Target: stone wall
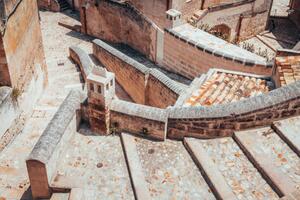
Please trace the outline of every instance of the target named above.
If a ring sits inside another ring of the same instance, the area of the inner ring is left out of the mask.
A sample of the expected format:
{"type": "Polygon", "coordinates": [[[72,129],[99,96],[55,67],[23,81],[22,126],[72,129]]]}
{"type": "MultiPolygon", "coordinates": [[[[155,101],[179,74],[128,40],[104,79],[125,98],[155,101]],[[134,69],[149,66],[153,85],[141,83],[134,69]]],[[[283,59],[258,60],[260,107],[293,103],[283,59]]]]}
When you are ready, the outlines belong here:
{"type": "Polygon", "coordinates": [[[50,198],[51,194],[51,180],[56,168],[57,161],[63,152],[62,152],[66,144],[70,138],[75,132],[78,125],[78,119],[76,115],[76,110],[80,108],[81,95],[79,91],[71,91],[59,108],[46,128],[36,144],[33,149],[26,161],[27,169],[29,177],[31,188],[32,194],[34,198],[50,198]]]}
{"type": "Polygon", "coordinates": [[[183,17],[185,19],[191,16],[195,12],[198,10],[200,10],[202,4],[202,0],[194,0],[188,1],[176,0],[172,0],[172,3],[171,8],[172,8],[181,12],[183,17]]]}
{"type": "Polygon", "coordinates": [[[165,30],[164,43],[164,65],[168,70],[176,72],[181,74],[187,77],[192,79],[198,76],[203,73],[205,73],[211,68],[216,67],[229,70],[238,71],[248,73],[252,73],[254,72],[259,75],[265,75],[270,76],[272,72],[272,64],[255,62],[256,61],[236,58],[229,55],[220,55],[217,51],[197,45],[192,42],[188,42],[186,38],[180,38],[167,30],[165,30]]]}
{"type": "Polygon", "coordinates": [[[161,108],[165,108],[175,103],[179,95],[184,89],[168,77],[161,72],[156,69],[151,69],[136,61],[104,42],[99,40],[94,40],[93,50],[94,48],[94,54],[103,65],[110,71],[115,73],[117,81],[124,89],[128,94],[136,103],[143,104],[161,108]]]}
{"type": "Polygon", "coordinates": [[[166,16],[165,12],[169,9],[169,5],[168,4],[169,0],[130,0],[130,3],[136,8],[160,27],[163,28],[165,27],[166,20],[166,16]]]}
{"type": "Polygon", "coordinates": [[[232,2],[230,3],[211,6],[208,7],[208,12],[197,24],[207,24],[213,28],[219,25],[225,25],[230,28],[230,34],[229,41],[244,40],[249,38],[265,30],[268,20],[269,12],[271,8],[271,0],[242,0],[244,1],[232,2]]]}
{"type": "Polygon", "coordinates": [[[164,140],[166,137],[166,131],[167,115],[166,110],[147,106],[141,105],[119,100],[113,100],[110,106],[110,122],[111,130],[118,133],[127,132],[158,140],[164,140]]]}
{"type": "Polygon", "coordinates": [[[110,71],[115,73],[116,79],[122,86],[131,98],[137,103],[141,104],[145,104],[145,90],[146,74],[148,69],[139,66],[137,67],[133,67],[133,60],[129,60],[129,58],[124,59],[126,55],[122,55],[121,52],[111,48],[109,45],[105,45],[104,43],[99,41],[100,42],[94,42],[93,49],[93,53],[104,66],[110,71]]]}
{"type": "Polygon", "coordinates": [[[37,0],[38,4],[38,8],[40,9],[47,10],[55,12],[59,12],[60,10],[60,6],[58,2],[56,1],[58,0],[37,0]]]}
{"type": "Polygon", "coordinates": [[[267,12],[262,12],[264,13],[259,13],[252,16],[253,15],[242,17],[241,22],[239,37],[239,40],[242,41],[250,38],[262,32],[266,29],[266,26],[268,21],[269,13],[267,12]]]}
{"type": "Polygon", "coordinates": [[[149,58],[154,61],[156,61],[156,47],[157,29],[159,28],[140,12],[136,9],[127,3],[121,3],[115,2],[108,0],[103,0],[99,1],[93,1],[87,6],[81,9],[81,14],[82,32],[110,42],[123,43],[128,45],[142,53],[149,58]]]}
{"type": "MultiPolygon", "coordinates": [[[[36,0],[19,0],[12,4],[13,1],[8,1],[7,7],[5,26],[2,34],[2,38],[4,46],[8,68],[9,73],[12,87],[17,88],[22,91],[26,90],[27,87],[30,82],[36,75],[35,66],[40,65],[45,75],[46,73],[46,66],[44,58],[43,46],[38,13],[37,2],[36,0]]],[[[46,78],[44,84],[46,84],[46,78]]]]}
{"type": "Polygon", "coordinates": [[[198,107],[178,108],[174,107],[169,109],[168,126],[168,137],[171,138],[181,139],[184,137],[211,138],[218,137],[231,136],[234,131],[258,127],[271,125],[273,121],[289,117],[300,114],[300,82],[296,82],[296,83],[286,86],[280,88],[272,91],[267,94],[254,97],[236,102],[223,105],[219,105],[208,107],[198,107]]]}
{"type": "MultiPolygon", "coordinates": [[[[162,73],[157,70],[151,70],[147,80],[146,91],[146,105],[155,106],[155,107],[164,108],[171,106],[175,104],[178,98],[180,93],[184,91],[178,91],[176,92],[168,87],[166,85],[167,82],[170,82],[170,80],[161,80],[167,78],[161,74],[162,73]]],[[[175,91],[177,90],[174,87],[175,91]]]]}

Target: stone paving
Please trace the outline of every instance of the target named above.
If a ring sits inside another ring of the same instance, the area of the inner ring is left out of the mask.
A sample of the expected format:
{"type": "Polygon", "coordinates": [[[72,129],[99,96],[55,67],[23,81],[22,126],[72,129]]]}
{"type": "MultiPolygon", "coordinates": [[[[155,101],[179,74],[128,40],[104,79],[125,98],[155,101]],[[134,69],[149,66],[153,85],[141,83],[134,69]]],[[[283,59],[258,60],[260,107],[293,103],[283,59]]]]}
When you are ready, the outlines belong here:
{"type": "Polygon", "coordinates": [[[269,199],[278,199],[277,195],[261,176],[257,170],[246,157],[238,146],[232,138],[221,138],[223,139],[196,140],[206,151],[208,155],[213,161],[216,165],[221,173],[224,177],[227,183],[231,188],[238,199],[258,200],[269,199]]]}
{"type": "MultiPolygon", "coordinates": [[[[68,93],[72,88],[77,89],[83,88],[78,71],[73,63],[68,58],[68,47],[72,45],[78,45],[88,52],[92,51],[91,43],[87,42],[87,38],[77,33],[70,32],[70,30],[62,27],[57,24],[60,19],[69,18],[68,16],[61,13],[44,12],[40,12],[41,20],[41,24],[46,61],[48,68],[48,86],[45,90],[43,95],[36,105],[32,114],[26,121],[22,132],[7,146],[0,153],[0,199],[5,198],[11,200],[21,199],[23,195],[28,194],[29,183],[25,161],[30,152],[50,120],[68,93]]],[[[31,199],[28,197],[23,197],[23,199],[31,199]]]]}
{"type": "Polygon", "coordinates": [[[201,174],[181,142],[168,140],[164,142],[156,142],[139,138],[136,138],[136,143],[138,152],[144,171],[145,179],[149,186],[150,195],[155,199],[216,199],[208,187],[201,174]]]}
{"type": "Polygon", "coordinates": [[[296,117],[290,118],[274,122],[274,126],[286,141],[288,141],[293,148],[295,149],[293,149],[300,157],[300,139],[299,135],[300,125],[300,117],[298,116],[296,117]]]}
{"type": "MultiPolygon", "coordinates": [[[[74,133],[74,135],[65,148],[65,152],[62,153],[62,158],[57,162],[59,163],[51,182],[51,187],[62,188],[81,188],[85,190],[95,190],[104,199],[134,199],[133,193],[121,143],[119,136],[96,136],[86,129],[79,131],[83,134],[78,133],[74,133]]],[[[96,195],[93,199],[97,199],[96,195]]]]}
{"type": "Polygon", "coordinates": [[[288,182],[293,183],[293,185],[283,185],[283,187],[288,187],[288,191],[291,191],[296,188],[300,189],[300,160],[296,153],[292,151],[288,145],[275,133],[273,129],[267,127],[263,128],[246,131],[242,131],[237,133],[236,134],[238,138],[248,150],[260,165],[264,166],[267,173],[270,173],[275,170],[277,175],[271,178],[281,184],[284,184],[288,182]],[[286,182],[278,177],[283,177],[288,180],[286,182]]]}

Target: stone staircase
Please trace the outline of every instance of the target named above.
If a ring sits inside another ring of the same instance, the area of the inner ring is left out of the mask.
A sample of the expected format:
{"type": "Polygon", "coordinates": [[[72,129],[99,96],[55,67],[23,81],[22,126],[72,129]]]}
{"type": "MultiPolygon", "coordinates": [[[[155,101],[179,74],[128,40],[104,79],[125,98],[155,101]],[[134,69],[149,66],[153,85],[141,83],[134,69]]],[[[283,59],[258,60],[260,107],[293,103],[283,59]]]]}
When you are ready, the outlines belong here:
{"type": "Polygon", "coordinates": [[[65,0],[57,0],[60,6],[60,11],[64,11],[70,9],[70,7],[69,3],[65,0]]]}
{"type": "Polygon", "coordinates": [[[189,24],[190,23],[191,25],[195,25],[208,13],[208,9],[203,9],[205,10],[198,10],[187,20],[189,24]]]}
{"type": "Polygon", "coordinates": [[[121,142],[118,136],[110,136],[100,137],[82,133],[75,136],[71,141],[67,149],[66,157],[62,158],[61,166],[58,170],[59,175],[57,179],[62,189],[64,185],[71,189],[69,196],[65,194],[54,194],[56,198],[51,199],[64,199],[75,200],[80,199],[93,200],[103,196],[107,199],[124,199],[126,190],[127,194],[135,193],[126,197],[126,199],[200,199],[253,200],[278,199],[282,198],[295,200],[300,199],[300,150],[300,139],[298,131],[300,127],[300,116],[274,122],[271,127],[266,127],[243,131],[235,132],[233,137],[229,137],[205,140],[192,138],[184,138],[184,142],[171,140],[160,142],[152,141],[125,133],[121,133],[121,142]],[[70,171],[64,171],[69,164],[70,171]],[[127,180],[131,179],[131,187],[127,180]],[[123,191],[118,191],[118,188],[123,188],[123,191]],[[128,171],[126,174],[126,166],[128,171]]]}

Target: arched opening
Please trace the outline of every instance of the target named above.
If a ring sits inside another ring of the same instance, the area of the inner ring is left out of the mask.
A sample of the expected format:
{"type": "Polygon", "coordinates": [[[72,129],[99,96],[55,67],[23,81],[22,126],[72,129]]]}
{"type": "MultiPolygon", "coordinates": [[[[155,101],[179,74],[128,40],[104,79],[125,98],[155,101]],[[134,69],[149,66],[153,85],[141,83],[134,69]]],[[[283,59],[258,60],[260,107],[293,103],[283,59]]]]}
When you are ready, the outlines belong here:
{"type": "Polygon", "coordinates": [[[227,41],[231,40],[230,39],[231,30],[228,26],[224,24],[219,24],[221,25],[217,25],[212,28],[211,27],[210,33],[214,35],[227,41]]]}

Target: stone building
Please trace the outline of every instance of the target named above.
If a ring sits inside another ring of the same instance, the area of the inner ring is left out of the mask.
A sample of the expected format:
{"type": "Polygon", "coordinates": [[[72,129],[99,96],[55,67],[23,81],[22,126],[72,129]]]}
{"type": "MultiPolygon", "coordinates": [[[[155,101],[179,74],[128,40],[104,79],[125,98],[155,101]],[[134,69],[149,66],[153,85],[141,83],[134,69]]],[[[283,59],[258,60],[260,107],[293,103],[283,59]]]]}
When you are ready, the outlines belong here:
{"type": "Polygon", "coordinates": [[[11,1],[5,0],[0,2],[0,15],[1,19],[0,24],[0,77],[1,103],[0,105],[2,112],[0,112],[1,121],[0,136],[1,137],[13,123],[19,120],[21,114],[28,115],[32,110],[34,105],[42,93],[47,84],[47,70],[44,53],[39,17],[37,4],[36,0],[15,0],[11,1]]]}
{"type": "MultiPolygon", "coordinates": [[[[37,4],[35,0],[29,0],[27,1],[0,1],[0,8],[1,22],[0,27],[1,27],[0,42],[0,64],[1,68],[0,73],[0,86],[8,86],[19,89],[21,91],[26,90],[31,81],[37,79],[37,77],[46,75],[46,65],[44,59],[44,55],[41,32],[40,28],[38,10],[37,4]]],[[[46,83],[46,78],[44,83],[46,83]]]]}

